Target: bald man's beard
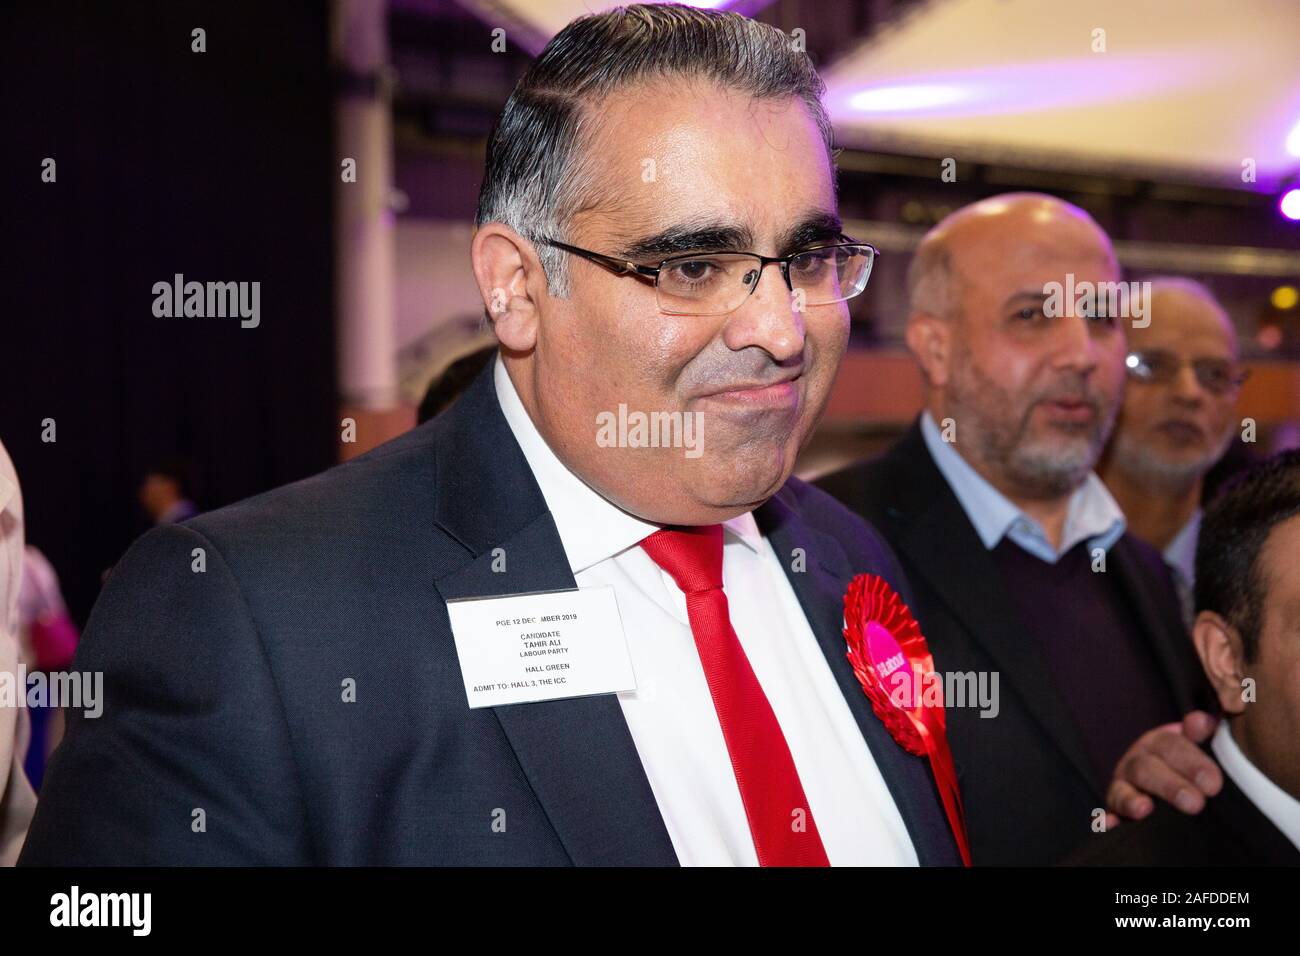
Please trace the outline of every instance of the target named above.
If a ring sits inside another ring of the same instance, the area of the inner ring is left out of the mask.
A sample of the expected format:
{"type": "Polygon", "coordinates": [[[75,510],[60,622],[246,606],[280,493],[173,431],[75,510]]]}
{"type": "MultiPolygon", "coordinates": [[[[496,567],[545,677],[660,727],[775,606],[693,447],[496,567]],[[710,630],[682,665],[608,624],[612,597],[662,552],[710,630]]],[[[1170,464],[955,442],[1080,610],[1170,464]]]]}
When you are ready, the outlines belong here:
{"type": "Polygon", "coordinates": [[[1034,500],[1061,498],[1080,486],[1096,465],[1120,410],[1117,398],[1110,401],[1090,388],[1085,376],[1067,375],[1027,399],[1006,390],[971,364],[955,368],[947,390],[947,406],[956,423],[957,447],[985,464],[987,469],[1001,476],[1017,495],[1034,500]],[[1067,398],[1085,401],[1095,410],[1092,420],[1088,423],[1047,425],[1036,431],[1032,414],[1041,402],[1067,398]]]}
{"type": "Polygon", "coordinates": [[[1185,493],[1222,458],[1235,437],[1236,424],[1229,420],[1221,437],[1206,452],[1190,460],[1172,460],[1164,456],[1149,443],[1134,437],[1122,427],[1116,432],[1109,459],[1118,468],[1132,479],[1167,493],[1185,493]]]}

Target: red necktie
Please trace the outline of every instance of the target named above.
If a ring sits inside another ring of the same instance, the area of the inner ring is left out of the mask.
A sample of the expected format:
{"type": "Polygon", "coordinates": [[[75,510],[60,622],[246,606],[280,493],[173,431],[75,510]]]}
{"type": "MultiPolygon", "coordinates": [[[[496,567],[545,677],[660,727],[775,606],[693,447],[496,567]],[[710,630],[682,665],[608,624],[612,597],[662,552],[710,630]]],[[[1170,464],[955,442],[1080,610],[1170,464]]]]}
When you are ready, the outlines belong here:
{"type": "Polygon", "coordinates": [[[728,602],[722,588],[722,525],[706,526],[659,530],[641,542],[641,547],[677,584],[685,595],[689,621],[739,788],[760,866],[828,866],[829,863],[784,735],[729,620],[728,602]]]}

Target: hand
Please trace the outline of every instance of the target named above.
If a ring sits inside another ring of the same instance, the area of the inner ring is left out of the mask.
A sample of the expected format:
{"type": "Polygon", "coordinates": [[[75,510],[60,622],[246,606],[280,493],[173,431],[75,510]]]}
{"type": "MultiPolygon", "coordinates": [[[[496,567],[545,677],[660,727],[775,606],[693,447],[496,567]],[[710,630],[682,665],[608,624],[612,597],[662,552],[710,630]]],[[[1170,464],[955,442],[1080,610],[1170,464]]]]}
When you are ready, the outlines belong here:
{"type": "Polygon", "coordinates": [[[1218,723],[1215,717],[1203,711],[1191,711],[1181,721],[1160,726],[1142,735],[1120,759],[1106,796],[1108,807],[1106,827],[1118,826],[1122,818],[1141,820],[1155,809],[1152,797],[1159,797],[1189,815],[1198,814],[1205,806],[1205,797],[1217,795],[1223,784],[1222,774],[1216,763],[1197,745],[1209,738],[1218,723]]]}

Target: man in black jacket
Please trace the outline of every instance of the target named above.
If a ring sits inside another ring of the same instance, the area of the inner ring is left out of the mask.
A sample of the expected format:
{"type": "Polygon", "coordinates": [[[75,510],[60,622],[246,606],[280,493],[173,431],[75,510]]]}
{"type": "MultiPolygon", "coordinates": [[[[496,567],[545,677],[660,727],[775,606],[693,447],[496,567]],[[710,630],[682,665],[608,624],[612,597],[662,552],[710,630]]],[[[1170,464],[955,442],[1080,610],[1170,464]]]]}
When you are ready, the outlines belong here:
{"type": "Polygon", "coordinates": [[[879,863],[957,865],[962,859],[928,762],[901,747],[872,709],[845,654],[842,596],[854,574],[875,573],[906,595],[906,584],[882,540],[826,494],[788,478],[825,403],[848,336],[848,299],[867,285],[872,247],[844,240],[836,209],[830,131],[812,62],[779,31],[733,14],[674,5],[636,6],[578,19],[553,39],[511,96],[489,144],[471,263],[501,348],[452,408],[419,428],[331,471],[144,536],[112,572],[78,654],[77,670],[104,673],[103,718],[72,717],[22,854],[24,864],[806,865],[879,863]]]}
{"type": "Polygon", "coordinates": [[[1104,833],[1071,858],[1070,863],[1101,865],[1300,865],[1300,704],[1300,571],[1294,556],[1300,553],[1300,450],[1277,456],[1242,479],[1211,505],[1204,519],[1196,561],[1197,617],[1193,633],[1195,649],[1227,716],[1208,747],[1226,777],[1223,790],[1198,816],[1188,816],[1162,803],[1148,818],[1104,833]]]}
{"type": "MultiPolygon", "coordinates": [[[[1134,741],[1208,701],[1208,690],[1180,620],[1175,592],[1158,554],[1125,533],[1123,515],[1092,469],[1113,423],[1123,391],[1125,343],[1123,305],[1141,305],[1117,294],[1118,266],[1106,234],[1081,210],[1046,195],[1012,194],[979,202],[946,218],[922,240],[908,276],[912,305],[906,340],[921,366],[927,387],[926,411],[888,455],[824,479],[820,485],[872,522],[894,547],[914,588],[916,612],[940,673],[996,676],[1000,694],[995,704],[947,698],[950,742],[961,773],[973,862],[977,864],[1046,864],[1058,861],[1103,823],[1107,783],[1134,741]]],[[[1198,809],[1199,795],[1186,791],[1187,810],[1198,809]]]]}

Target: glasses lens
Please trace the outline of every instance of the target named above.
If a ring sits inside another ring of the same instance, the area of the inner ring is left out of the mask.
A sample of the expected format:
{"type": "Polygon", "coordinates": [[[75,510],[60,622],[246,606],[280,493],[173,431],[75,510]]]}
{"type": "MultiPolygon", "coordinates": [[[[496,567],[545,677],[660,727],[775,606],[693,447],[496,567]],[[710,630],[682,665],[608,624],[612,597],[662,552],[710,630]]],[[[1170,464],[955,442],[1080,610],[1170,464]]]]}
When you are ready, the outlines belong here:
{"type": "Polygon", "coordinates": [[[806,305],[813,306],[844,301],[861,293],[867,285],[874,257],[873,250],[866,246],[845,245],[812,250],[794,258],[790,266],[790,279],[794,289],[803,291],[806,305]]]}
{"type": "Polygon", "coordinates": [[[1229,361],[1218,359],[1198,359],[1193,365],[1198,382],[1208,391],[1215,394],[1223,394],[1233,388],[1237,382],[1237,374],[1229,361]]]}
{"type": "Polygon", "coordinates": [[[726,313],[738,308],[748,295],[761,274],[761,261],[753,256],[738,253],[687,257],[663,262],[658,276],[657,292],[660,311],[670,314],[697,315],[726,313]]]}
{"type": "Polygon", "coordinates": [[[1168,352],[1157,350],[1134,352],[1128,356],[1126,363],[1130,373],[1140,380],[1156,383],[1167,383],[1176,376],[1181,364],[1177,357],[1168,352]]]}
{"type": "MultiPolygon", "coordinates": [[[[684,257],[667,260],[661,265],[657,283],[659,309],[666,314],[693,315],[724,314],[737,309],[752,292],[762,273],[762,263],[756,256],[739,253],[727,253],[684,257]]],[[[874,257],[874,251],[869,246],[847,245],[812,250],[792,258],[789,272],[791,284],[802,296],[804,306],[815,306],[839,302],[857,295],[866,287],[874,257]]]]}

